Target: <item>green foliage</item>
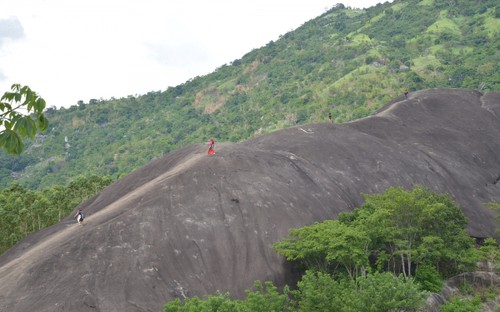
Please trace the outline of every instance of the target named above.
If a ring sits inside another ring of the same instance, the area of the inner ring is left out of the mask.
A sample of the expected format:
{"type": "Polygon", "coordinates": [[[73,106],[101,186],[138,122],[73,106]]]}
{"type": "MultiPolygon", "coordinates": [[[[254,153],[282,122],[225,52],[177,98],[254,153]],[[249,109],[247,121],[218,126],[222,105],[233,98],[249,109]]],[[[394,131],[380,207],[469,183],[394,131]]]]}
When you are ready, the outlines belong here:
{"type": "Polygon", "coordinates": [[[484,243],[479,249],[479,256],[481,260],[484,260],[496,270],[500,270],[500,249],[499,245],[495,239],[491,238],[486,238],[488,239],[485,239],[484,243]]]}
{"type": "Polygon", "coordinates": [[[336,280],[326,273],[307,271],[297,285],[297,290],[290,291],[285,286],[283,293],[279,293],[273,283],[269,282],[263,283],[255,282],[255,291],[247,291],[247,298],[243,300],[232,300],[228,294],[217,294],[213,296],[207,296],[202,299],[198,297],[186,298],[184,300],[176,299],[165,304],[163,312],[189,312],[193,311],[222,312],[273,312],[284,311],[307,312],[329,312],[333,311],[348,312],[366,311],[370,312],[403,310],[408,311],[415,311],[422,302],[426,293],[419,290],[412,280],[405,279],[401,276],[396,277],[389,273],[381,273],[369,274],[354,281],[344,279],[336,280]]]}
{"type": "Polygon", "coordinates": [[[93,196],[112,182],[110,177],[101,177],[93,175],[88,177],[79,176],[66,186],[54,186],[41,191],[35,191],[27,189],[14,182],[10,187],[0,191],[0,254],[15,244],[29,234],[51,225],[60,221],[65,217],[77,206],[85,200],[93,196]]]}
{"type": "Polygon", "coordinates": [[[302,262],[309,268],[314,268],[326,271],[330,268],[341,265],[352,280],[361,273],[361,267],[368,265],[368,251],[365,249],[369,242],[369,238],[364,232],[334,220],[327,220],[316,224],[298,229],[292,229],[288,238],[274,244],[273,247],[278,253],[285,256],[289,261],[298,260],[302,262]]]}
{"type": "Polygon", "coordinates": [[[328,220],[298,229],[292,229],[289,236],[282,241],[272,245],[276,251],[291,261],[298,261],[307,267],[341,274],[346,273],[354,281],[364,270],[375,271],[390,269],[395,274],[402,273],[406,278],[416,274],[412,271],[415,266],[419,272],[417,279],[425,290],[436,290],[441,286],[439,273],[446,277],[474,268],[477,258],[473,242],[466,232],[467,220],[459,208],[452,201],[448,195],[436,194],[421,186],[415,186],[412,191],[406,191],[401,188],[390,188],[382,194],[372,195],[364,195],[366,200],[364,205],[350,213],[341,214],[338,221],[328,220]]]}
{"type": "Polygon", "coordinates": [[[427,264],[436,266],[444,277],[451,276],[459,272],[473,269],[477,259],[472,239],[467,235],[466,228],[467,220],[458,206],[454,204],[449,195],[432,193],[429,189],[416,185],[412,191],[406,191],[401,188],[390,188],[382,194],[376,195],[365,195],[366,203],[371,208],[366,211],[361,211],[355,223],[359,223],[371,236],[376,235],[372,240],[377,243],[372,246],[373,252],[377,254],[383,253],[389,248],[391,255],[386,263],[386,267],[394,267],[407,276],[411,275],[413,265],[427,264]]]}
{"type": "Polygon", "coordinates": [[[418,285],[415,284],[411,278],[407,279],[400,275],[396,277],[392,274],[388,272],[381,273],[367,274],[366,278],[359,278],[357,281],[357,287],[356,292],[351,292],[349,298],[351,301],[348,305],[348,311],[365,311],[369,312],[386,311],[396,311],[400,310],[409,311],[416,311],[423,301],[427,293],[420,291],[418,285]]]}
{"type": "Polygon", "coordinates": [[[380,273],[370,274],[355,281],[343,279],[337,281],[326,273],[307,271],[299,282],[297,290],[290,292],[286,286],[281,295],[270,281],[263,284],[258,281],[255,285],[256,291],[247,291],[247,298],[243,300],[231,300],[228,294],[219,294],[212,296],[206,296],[203,300],[198,297],[186,298],[184,300],[176,299],[165,304],[163,312],[207,311],[267,312],[287,311],[304,312],[329,312],[333,311],[346,312],[366,311],[370,312],[403,310],[408,311],[415,311],[422,302],[426,293],[419,290],[412,280],[406,280],[402,276],[396,277],[389,273],[380,273]]]}
{"type": "Polygon", "coordinates": [[[11,88],[12,92],[5,92],[0,99],[0,129],[0,148],[2,148],[11,154],[20,155],[24,150],[24,145],[22,139],[26,137],[33,139],[36,133],[41,131],[45,131],[48,126],[48,122],[43,113],[46,105],[45,100],[27,86],[22,86],[18,84],[14,84],[11,88]]]}
{"type": "Polygon", "coordinates": [[[228,294],[220,294],[213,296],[208,296],[203,300],[197,297],[187,298],[182,303],[180,299],[177,299],[168,303],[164,307],[163,312],[231,312],[242,312],[242,310],[238,308],[238,302],[230,299],[228,294]]]}
{"type": "Polygon", "coordinates": [[[257,281],[254,286],[255,291],[247,291],[247,296],[246,300],[234,300],[230,298],[228,293],[224,294],[209,295],[202,299],[198,297],[185,298],[184,300],[176,299],[165,304],[163,312],[240,312],[256,312],[267,311],[271,312],[288,311],[290,303],[288,290],[285,286],[284,292],[281,294],[277,291],[277,287],[271,282],[267,282],[263,284],[257,281]]]}
{"type": "MultiPolygon", "coordinates": [[[[82,101],[69,108],[48,109],[46,113],[51,121],[43,142],[30,141],[29,134],[33,133],[33,124],[27,120],[19,121],[27,131],[27,153],[22,153],[17,165],[0,153],[0,186],[7,187],[14,178],[25,187],[35,188],[67,183],[76,176],[90,171],[118,178],[168,152],[188,144],[205,142],[209,136],[219,141],[241,141],[268,132],[298,124],[327,121],[328,113],[339,123],[367,116],[407,89],[411,91],[425,88],[446,87],[469,88],[488,92],[500,90],[500,72],[498,18],[498,1],[429,1],[403,0],[395,3],[384,3],[364,10],[352,9],[339,5],[261,48],[252,51],[228,65],[224,64],[208,75],[191,79],[182,84],[160,92],[150,92],[142,96],[82,101]]],[[[11,147],[18,146],[17,137],[7,132],[4,137],[11,147]]]]}
{"type": "Polygon", "coordinates": [[[341,307],[348,303],[347,300],[349,293],[355,289],[354,283],[346,280],[336,280],[326,273],[310,271],[305,273],[297,284],[298,290],[292,292],[295,298],[298,312],[307,311],[315,312],[316,311],[322,311],[326,312],[333,311],[342,311],[341,307]]]}
{"type": "Polygon", "coordinates": [[[415,274],[415,280],[420,286],[423,290],[435,293],[439,293],[442,290],[444,283],[440,274],[438,270],[434,267],[428,264],[422,264],[417,267],[415,274]]]}
{"type": "Polygon", "coordinates": [[[268,281],[263,284],[258,280],[254,285],[255,291],[247,291],[247,296],[246,300],[241,303],[242,307],[241,311],[286,311],[290,304],[289,291],[288,287],[284,286],[283,293],[279,293],[277,287],[273,283],[268,281]]]}
{"type": "Polygon", "coordinates": [[[463,299],[458,297],[454,297],[444,304],[440,306],[440,312],[475,312],[479,311],[482,305],[481,300],[477,297],[470,299],[463,299]]]}

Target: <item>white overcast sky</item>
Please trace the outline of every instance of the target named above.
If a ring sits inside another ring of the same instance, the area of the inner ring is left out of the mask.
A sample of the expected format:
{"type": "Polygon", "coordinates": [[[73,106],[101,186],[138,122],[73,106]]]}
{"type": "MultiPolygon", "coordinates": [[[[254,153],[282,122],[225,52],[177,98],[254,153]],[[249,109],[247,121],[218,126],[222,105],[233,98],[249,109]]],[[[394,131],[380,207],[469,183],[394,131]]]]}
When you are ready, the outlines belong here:
{"type": "Polygon", "coordinates": [[[28,85],[46,100],[48,107],[68,107],[76,104],[78,100],[119,98],[131,95],[141,95],[151,91],[163,91],[169,86],[176,86],[194,77],[207,74],[224,64],[228,64],[254,49],[261,47],[323,13],[337,3],[356,8],[367,8],[384,1],[376,0],[164,0],[0,0],[0,96],[14,83],[28,85]]]}

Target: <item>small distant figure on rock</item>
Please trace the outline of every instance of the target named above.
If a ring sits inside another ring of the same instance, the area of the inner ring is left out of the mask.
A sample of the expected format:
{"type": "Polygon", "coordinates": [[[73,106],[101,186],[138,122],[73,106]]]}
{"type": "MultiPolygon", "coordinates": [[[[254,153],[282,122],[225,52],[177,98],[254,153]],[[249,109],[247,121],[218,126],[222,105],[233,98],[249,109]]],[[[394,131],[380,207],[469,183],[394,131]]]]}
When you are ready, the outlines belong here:
{"type": "Polygon", "coordinates": [[[408,97],[409,91],[407,90],[405,90],[404,93],[406,100],[408,97]]]}
{"type": "Polygon", "coordinates": [[[77,213],[74,218],[76,218],[78,222],[79,225],[83,225],[83,223],[85,216],[84,211],[83,213],[82,209],[79,209],[77,213]]]}
{"type": "Polygon", "coordinates": [[[330,122],[332,122],[332,117],[331,112],[329,112],[328,117],[330,122]]]}
{"type": "Polygon", "coordinates": [[[211,138],[209,141],[209,143],[208,154],[212,155],[215,154],[215,150],[214,149],[215,143],[213,139],[211,138]]]}

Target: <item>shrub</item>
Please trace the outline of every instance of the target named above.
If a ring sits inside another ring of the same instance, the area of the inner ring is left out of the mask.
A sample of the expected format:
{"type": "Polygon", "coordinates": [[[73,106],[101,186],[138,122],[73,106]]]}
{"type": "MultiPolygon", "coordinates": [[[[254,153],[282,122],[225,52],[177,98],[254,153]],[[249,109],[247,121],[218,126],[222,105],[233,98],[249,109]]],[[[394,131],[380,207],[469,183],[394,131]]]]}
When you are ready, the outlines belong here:
{"type": "Polygon", "coordinates": [[[439,273],[436,268],[430,265],[421,265],[416,268],[415,280],[423,290],[429,291],[435,293],[440,292],[443,287],[443,281],[439,273]]]}
{"type": "Polygon", "coordinates": [[[481,301],[479,298],[475,297],[472,299],[461,299],[457,297],[453,297],[450,301],[446,303],[441,306],[439,311],[442,312],[478,312],[481,307],[481,301]]]}

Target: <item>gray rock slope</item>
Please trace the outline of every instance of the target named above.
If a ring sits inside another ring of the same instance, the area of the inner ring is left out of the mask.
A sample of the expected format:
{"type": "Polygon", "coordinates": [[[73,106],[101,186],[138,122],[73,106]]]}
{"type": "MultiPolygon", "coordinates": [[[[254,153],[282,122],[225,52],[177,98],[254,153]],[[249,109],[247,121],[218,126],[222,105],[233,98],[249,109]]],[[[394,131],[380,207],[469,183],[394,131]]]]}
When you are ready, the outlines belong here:
{"type": "Polygon", "coordinates": [[[500,201],[500,93],[483,94],[469,90],[437,89],[420,91],[394,100],[372,117],[341,125],[322,123],[292,127],[237,144],[223,143],[216,145],[217,155],[206,155],[206,145],[192,145],[172,152],[119,180],[82,206],[87,215],[85,226],[78,226],[70,217],[58,224],[30,236],[0,257],[0,311],[159,311],[165,302],[176,297],[211,294],[219,290],[241,298],[256,280],[271,280],[280,285],[291,282],[290,267],[269,247],[287,235],[289,229],[336,217],[340,213],[362,205],[361,193],[380,193],[392,185],[410,188],[415,184],[424,185],[439,193],[450,193],[470,220],[469,233],[476,237],[493,236],[495,226],[492,212],[483,203],[500,201]]]}

